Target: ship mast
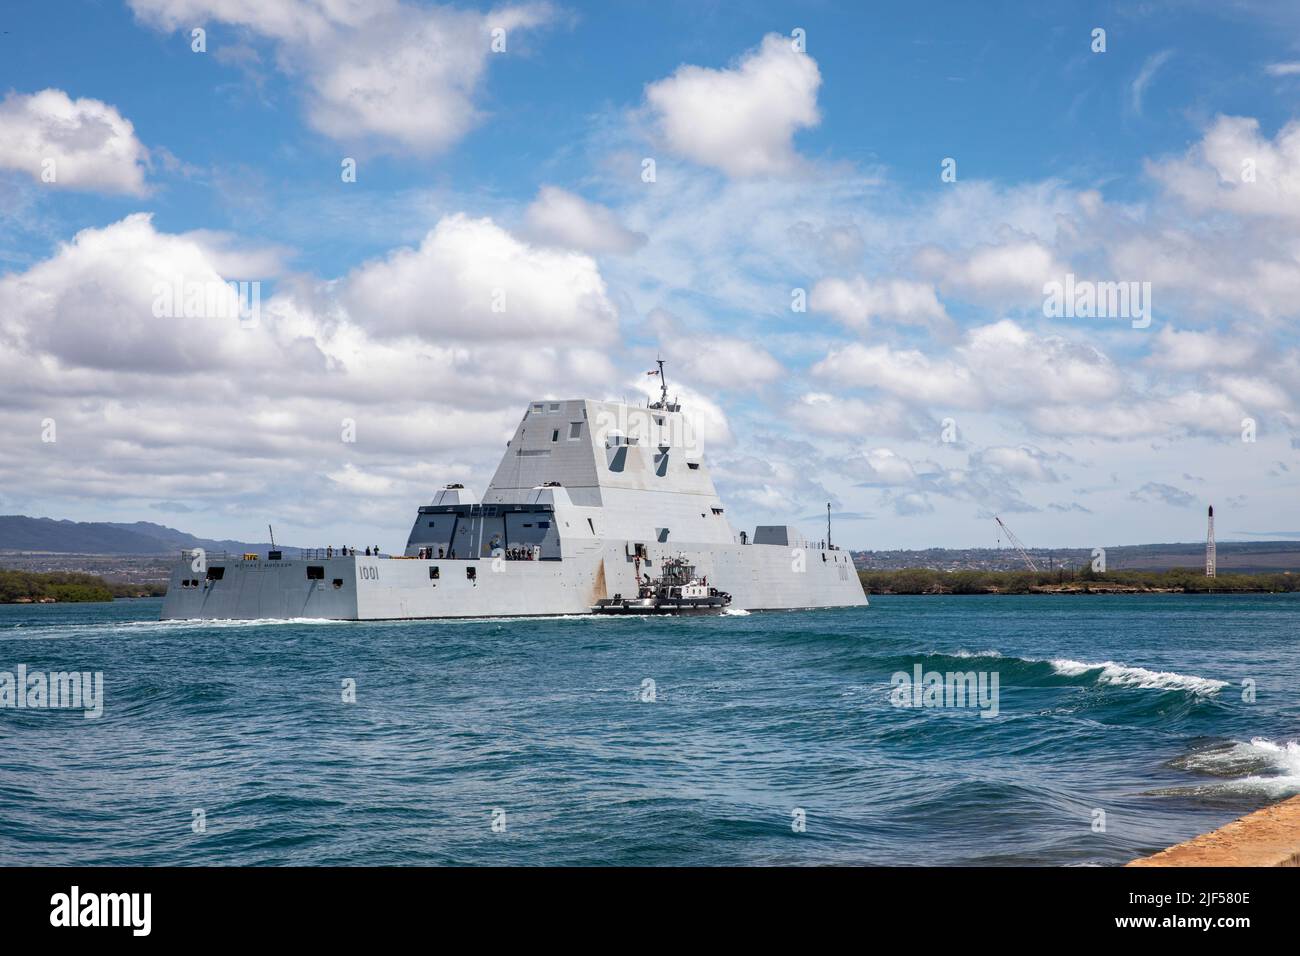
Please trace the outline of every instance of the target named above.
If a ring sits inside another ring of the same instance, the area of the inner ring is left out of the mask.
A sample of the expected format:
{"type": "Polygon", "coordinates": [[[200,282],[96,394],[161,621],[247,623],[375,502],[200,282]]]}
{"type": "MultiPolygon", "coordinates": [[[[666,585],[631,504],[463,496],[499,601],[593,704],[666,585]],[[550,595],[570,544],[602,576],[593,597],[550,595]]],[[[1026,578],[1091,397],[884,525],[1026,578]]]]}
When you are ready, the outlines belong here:
{"type": "Polygon", "coordinates": [[[661,382],[661,396],[658,402],[650,403],[648,407],[652,409],[660,409],[673,412],[680,411],[680,405],[668,402],[668,389],[664,371],[665,359],[656,358],[658,369],[646,374],[651,375],[657,375],[661,382]]]}

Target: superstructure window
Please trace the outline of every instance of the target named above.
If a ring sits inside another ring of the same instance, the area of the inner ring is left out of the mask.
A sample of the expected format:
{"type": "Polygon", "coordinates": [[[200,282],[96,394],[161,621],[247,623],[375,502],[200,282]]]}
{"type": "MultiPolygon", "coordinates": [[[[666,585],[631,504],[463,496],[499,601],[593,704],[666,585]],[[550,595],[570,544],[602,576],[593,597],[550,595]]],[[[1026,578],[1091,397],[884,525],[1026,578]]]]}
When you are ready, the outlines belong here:
{"type": "Polygon", "coordinates": [[[438,580],[440,577],[440,568],[437,566],[430,566],[429,571],[429,578],[432,580],[438,580]]]}
{"type": "Polygon", "coordinates": [[[466,569],[466,576],[468,580],[472,581],[476,581],[476,568],[473,566],[468,566],[466,569]]]}
{"type": "Polygon", "coordinates": [[[308,566],[306,569],[306,576],[308,580],[324,580],[324,566],[308,566]]]}
{"type": "Polygon", "coordinates": [[[571,422],[569,430],[569,439],[574,440],[581,437],[582,426],[582,422],[571,422]]]}
{"type": "Polygon", "coordinates": [[[209,567],[206,574],[206,579],[215,581],[224,579],[224,566],[218,566],[214,567],[209,567]]]}
{"type": "Polygon", "coordinates": [[[553,430],[551,441],[553,442],[557,442],[559,437],[559,429],[553,430]]]}
{"type": "Polygon", "coordinates": [[[698,470],[700,466],[700,462],[687,462],[688,468],[692,470],[698,470]]]}

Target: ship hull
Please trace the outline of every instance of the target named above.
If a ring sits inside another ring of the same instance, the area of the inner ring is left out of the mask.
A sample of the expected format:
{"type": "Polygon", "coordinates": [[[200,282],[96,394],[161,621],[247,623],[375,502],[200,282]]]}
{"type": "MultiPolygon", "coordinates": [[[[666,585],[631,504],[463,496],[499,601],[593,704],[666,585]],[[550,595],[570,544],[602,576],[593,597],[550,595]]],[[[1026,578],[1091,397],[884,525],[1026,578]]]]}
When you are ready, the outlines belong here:
{"type": "MultiPolygon", "coordinates": [[[[378,620],[520,616],[587,615],[598,600],[637,593],[637,564],[620,545],[609,544],[566,559],[549,561],[461,560],[361,556],[279,560],[212,560],[207,567],[220,568],[220,579],[211,579],[187,561],[174,567],[161,615],[162,619],[293,619],[378,620]],[[308,578],[308,568],[318,568],[320,577],[308,578]]],[[[685,553],[712,586],[732,594],[732,608],[754,611],[864,606],[868,603],[847,551],[798,550],[773,545],[733,545],[685,553]]],[[[641,562],[640,571],[653,570],[653,562],[641,562]]]]}

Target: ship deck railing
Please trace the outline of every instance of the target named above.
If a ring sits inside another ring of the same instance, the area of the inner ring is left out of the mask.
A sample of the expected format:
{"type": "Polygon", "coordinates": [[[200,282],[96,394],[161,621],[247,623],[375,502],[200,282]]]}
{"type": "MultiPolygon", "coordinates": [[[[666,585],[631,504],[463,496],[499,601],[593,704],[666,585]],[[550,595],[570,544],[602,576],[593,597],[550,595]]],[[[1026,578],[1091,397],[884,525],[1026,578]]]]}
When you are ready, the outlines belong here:
{"type": "MultiPolygon", "coordinates": [[[[281,549],[277,548],[272,550],[282,556],[277,560],[325,560],[344,557],[366,556],[364,551],[355,551],[349,548],[345,554],[342,548],[311,548],[281,549]]],[[[202,551],[206,561],[270,560],[268,552],[231,552],[223,550],[213,550],[188,548],[180,550],[179,556],[182,561],[193,561],[198,551],[202,551]]],[[[371,557],[391,557],[391,555],[381,555],[372,551],[371,557]]]]}

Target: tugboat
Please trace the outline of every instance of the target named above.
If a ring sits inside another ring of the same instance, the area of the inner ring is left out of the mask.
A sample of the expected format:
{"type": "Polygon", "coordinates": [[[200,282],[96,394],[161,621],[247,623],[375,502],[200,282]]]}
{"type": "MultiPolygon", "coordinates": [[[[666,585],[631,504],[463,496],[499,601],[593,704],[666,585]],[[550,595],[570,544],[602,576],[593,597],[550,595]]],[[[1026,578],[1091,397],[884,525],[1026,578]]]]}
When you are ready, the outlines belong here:
{"type": "Polygon", "coordinates": [[[718,614],[726,610],[731,603],[731,595],[708,585],[707,578],[696,578],[694,566],[683,556],[665,558],[659,579],[653,579],[647,574],[641,576],[637,560],[638,594],[635,598],[626,598],[619,594],[598,601],[591,609],[594,614],[718,614]]]}

